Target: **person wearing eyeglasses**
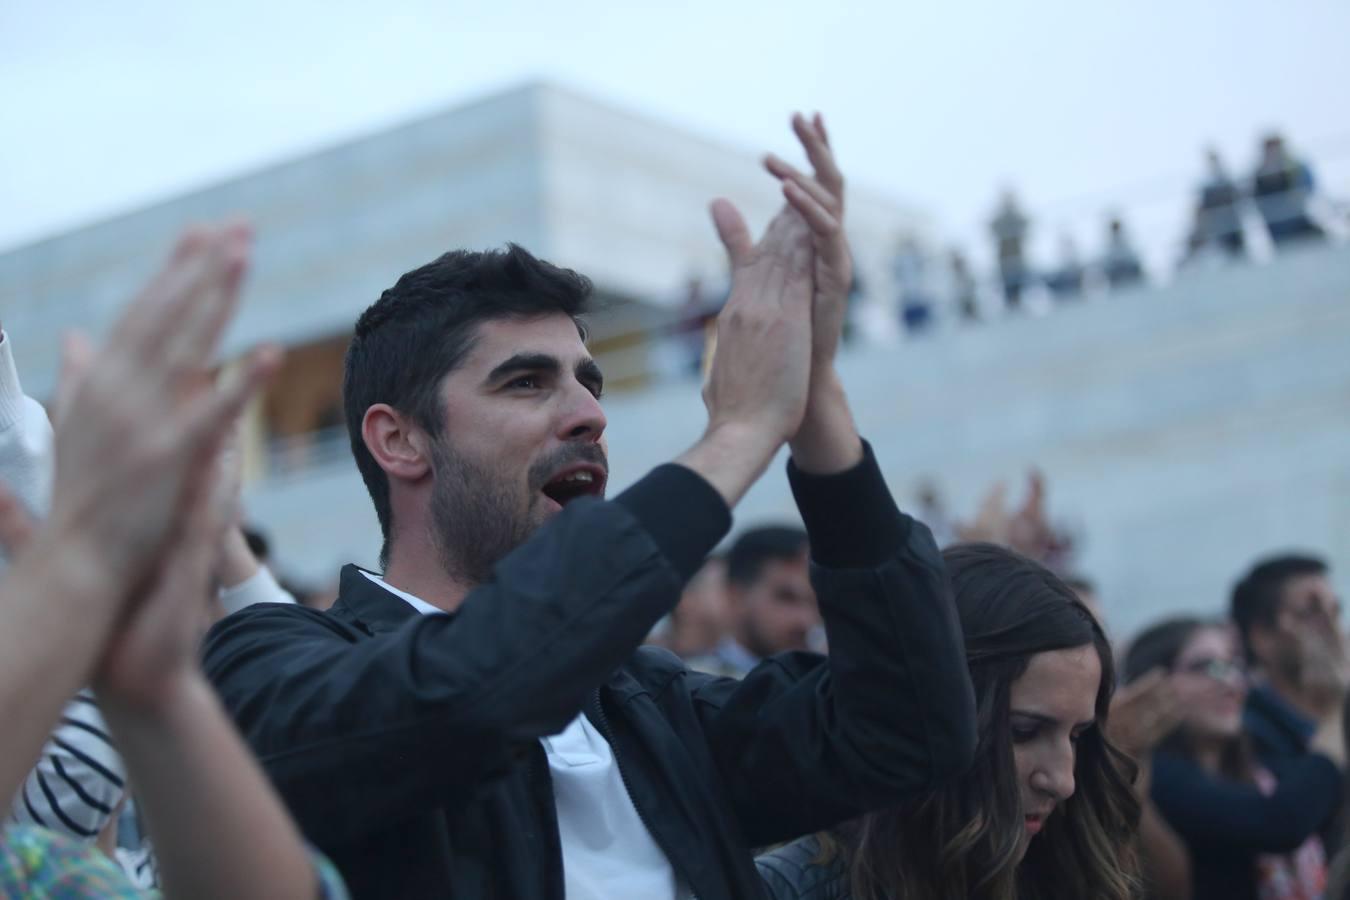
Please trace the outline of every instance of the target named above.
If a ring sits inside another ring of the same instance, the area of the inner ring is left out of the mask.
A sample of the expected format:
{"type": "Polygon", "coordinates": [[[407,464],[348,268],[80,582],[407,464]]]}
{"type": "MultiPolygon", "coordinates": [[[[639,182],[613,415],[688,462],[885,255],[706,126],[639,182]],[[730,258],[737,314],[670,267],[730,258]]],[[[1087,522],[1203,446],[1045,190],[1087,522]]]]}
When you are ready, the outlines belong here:
{"type": "Polygon", "coordinates": [[[1161,668],[1172,682],[1181,708],[1180,725],[1157,746],[1152,759],[1152,799],[1170,825],[1184,840],[1191,856],[1192,900],[1311,900],[1322,896],[1326,885],[1326,853],[1318,831],[1337,813],[1345,755],[1340,716],[1329,717],[1317,726],[1306,755],[1265,763],[1258,760],[1243,730],[1243,710],[1249,683],[1236,636],[1229,624],[1180,617],[1155,624],[1136,637],[1124,661],[1127,684],[1161,668]]]}

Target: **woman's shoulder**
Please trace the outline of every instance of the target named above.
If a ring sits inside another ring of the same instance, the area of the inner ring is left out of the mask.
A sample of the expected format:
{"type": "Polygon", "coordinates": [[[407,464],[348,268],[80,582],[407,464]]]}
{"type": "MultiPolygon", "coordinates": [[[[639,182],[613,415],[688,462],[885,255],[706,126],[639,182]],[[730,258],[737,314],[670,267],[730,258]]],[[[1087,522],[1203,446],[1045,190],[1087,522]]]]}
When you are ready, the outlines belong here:
{"type": "Polygon", "coordinates": [[[820,862],[822,848],[819,839],[812,834],[775,849],[756,858],[756,866],[773,900],[847,900],[847,870],[841,857],[837,855],[828,862],[820,862]]]}

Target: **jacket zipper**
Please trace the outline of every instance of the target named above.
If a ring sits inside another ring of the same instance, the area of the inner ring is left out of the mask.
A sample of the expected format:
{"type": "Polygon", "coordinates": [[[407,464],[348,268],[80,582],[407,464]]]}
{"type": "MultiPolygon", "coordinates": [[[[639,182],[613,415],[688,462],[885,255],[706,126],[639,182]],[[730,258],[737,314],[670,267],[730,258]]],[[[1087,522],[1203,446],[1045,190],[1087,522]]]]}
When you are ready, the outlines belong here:
{"type": "MultiPolygon", "coordinates": [[[[637,813],[639,819],[675,870],[676,865],[675,858],[659,836],[658,832],[654,830],[639,805],[634,802],[630,785],[621,760],[621,756],[614,742],[607,715],[602,702],[599,688],[593,694],[601,731],[610,746],[620,778],[630,802],[637,813]]],[[[699,900],[693,889],[692,884],[686,877],[685,882],[689,900],[699,900]]]]}

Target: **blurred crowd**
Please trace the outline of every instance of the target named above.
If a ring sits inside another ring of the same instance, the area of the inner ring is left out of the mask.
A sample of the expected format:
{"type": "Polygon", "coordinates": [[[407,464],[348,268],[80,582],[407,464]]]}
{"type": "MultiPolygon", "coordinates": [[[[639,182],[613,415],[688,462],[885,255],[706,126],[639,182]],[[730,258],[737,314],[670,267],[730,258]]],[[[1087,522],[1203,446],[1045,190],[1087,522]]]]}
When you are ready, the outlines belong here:
{"type": "MultiPolygon", "coordinates": [[[[1098,252],[1085,259],[1076,236],[1063,232],[1058,239],[1058,258],[1050,264],[1036,259],[1031,250],[1034,217],[1011,189],[1002,195],[988,225],[996,271],[986,275],[962,247],[938,254],[928,242],[913,234],[901,237],[889,261],[893,294],[882,306],[895,310],[902,331],[919,336],[945,321],[971,325],[1003,312],[1015,313],[1025,308],[1028,298],[1039,304],[1059,305],[1135,288],[1149,283],[1150,273],[1121,213],[1106,216],[1098,252]]],[[[1327,240],[1350,225],[1319,192],[1310,163],[1291,152],[1283,136],[1271,133],[1261,140],[1256,166],[1245,178],[1232,175],[1215,149],[1205,152],[1206,171],[1198,186],[1190,215],[1191,224],[1175,263],[1181,270],[1251,261],[1258,246],[1262,255],[1327,240]]],[[[672,348],[679,373],[700,373],[706,358],[706,343],[725,298],[725,290],[694,277],[688,282],[672,323],[652,331],[652,335],[672,348]]],[[[858,332],[858,302],[872,287],[855,276],[849,292],[850,312],[843,339],[850,341],[858,332]]]]}
{"type": "MultiPolygon", "coordinates": [[[[973,323],[986,315],[985,294],[991,294],[1008,311],[1020,310],[1028,294],[1043,293],[1056,303],[1073,301],[1090,294],[1125,290],[1144,283],[1149,275],[1122,216],[1108,215],[1096,258],[1084,261],[1073,235],[1060,235],[1058,260],[1050,266],[1037,262],[1028,250],[1033,220],[1013,191],[1003,195],[988,225],[997,266],[996,282],[989,290],[962,250],[953,250],[944,262],[933,259],[930,251],[914,238],[902,239],[892,259],[902,323],[909,332],[921,332],[942,315],[973,323]]],[[[1281,135],[1271,134],[1262,139],[1257,165],[1247,178],[1232,176],[1216,150],[1206,152],[1206,173],[1199,187],[1179,264],[1184,268],[1212,261],[1239,261],[1249,258],[1254,239],[1270,245],[1276,253],[1296,244],[1326,240],[1328,233],[1311,166],[1292,152],[1281,135]]]]}

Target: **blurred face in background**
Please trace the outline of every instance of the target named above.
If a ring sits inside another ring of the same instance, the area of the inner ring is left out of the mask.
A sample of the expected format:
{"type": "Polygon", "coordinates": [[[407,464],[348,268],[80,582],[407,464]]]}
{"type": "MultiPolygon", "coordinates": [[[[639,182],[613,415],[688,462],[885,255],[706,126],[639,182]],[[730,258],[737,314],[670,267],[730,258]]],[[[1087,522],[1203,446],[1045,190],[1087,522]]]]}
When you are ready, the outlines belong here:
{"type": "Polygon", "coordinates": [[[1278,136],[1270,136],[1265,139],[1262,146],[1263,156],[1263,161],[1267,164],[1273,164],[1281,162],[1285,155],[1285,151],[1283,139],[1278,136]]]}
{"type": "Polygon", "coordinates": [[[730,585],[729,592],[737,622],[736,636],[738,641],[755,655],[761,658],[788,651],[809,649],[812,633],[821,623],[815,595],[809,579],[808,551],[804,548],[798,556],[790,559],[771,559],[765,562],[756,579],[748,585],[730,585]]]}
{"type": "Polygon", "coordinates": [[[1247,691],[1247,682],[1236,637],[1231,629],[1220,626],[1199,628],[1182,649],[1173,666],[1173,681],[1183,714],[1182,728],[1190,739],[1215,741],[1236,737],[1241,731],[1243,706],[1247,691]]]}
{"type": "Polygon", "coordinates": [[[731,610],[726,591],[726,562],[719,557],[708,560],[687,585],[676,608],[672,614],[668,648],[682,657],[696,656],[712,652],[725,635],[732,630],[731,610]]]}
{"type": "Polygon", "coordinates": [[[1322,650],[1334,652],[1341,635],[1339,599],[1326,573],[1296,575],[1285,582],[1273,628],[1257,625],[1253,627],[1253,644],[1262,666],[1291,684],[1302,684],[1310,653],[1322,650]]]}

